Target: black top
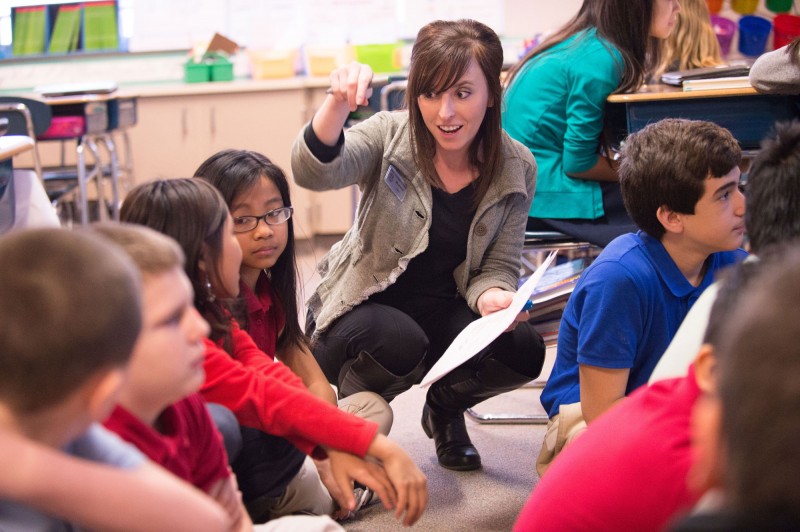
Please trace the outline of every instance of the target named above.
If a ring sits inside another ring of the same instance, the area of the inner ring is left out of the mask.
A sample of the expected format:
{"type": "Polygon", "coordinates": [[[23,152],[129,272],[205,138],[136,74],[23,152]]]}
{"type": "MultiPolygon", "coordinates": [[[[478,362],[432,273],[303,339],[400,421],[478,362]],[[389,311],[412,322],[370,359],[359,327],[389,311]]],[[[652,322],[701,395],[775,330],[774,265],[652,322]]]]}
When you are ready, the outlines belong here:
{"type": "Polygon", "coordinates": [[[423,312],[427,308],[434,307],[443,299],[452,299],[458,297],[457,287],[453,274],[454,269],[465,260],[470,225],[475,212],[474,205],[475,187],[470,184],[452,195],[438,188],[432,188],[433,204],[428,248],[409,262],[406,272],[400,275],[396,282],[384,291],[371,297],[370,301],[388,305],[400,309],[412,316],[418,315],[416,309],[423,312]]]}

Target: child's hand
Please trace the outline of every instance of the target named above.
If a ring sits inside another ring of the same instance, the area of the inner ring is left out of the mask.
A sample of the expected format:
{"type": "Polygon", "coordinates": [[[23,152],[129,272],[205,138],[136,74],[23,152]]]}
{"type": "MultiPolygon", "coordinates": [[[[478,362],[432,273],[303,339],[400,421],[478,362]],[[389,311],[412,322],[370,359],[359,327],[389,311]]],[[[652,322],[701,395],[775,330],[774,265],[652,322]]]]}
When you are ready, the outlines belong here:
{"type": "Polygon", "coordinates": [[[241,493],[238,488],[235,475],[231,471],[231,475],[228,478],[219,480],[208,490],[207,494],[223,507],[230,517],[232,521],[231,532],[248,530],[252,530],[252,523],[243,505],[242,500],[241,493]]]}
{"type": "Polygon", "coordinates": [[[367,454],[380,460],[397,494],[397,499],[395,515],[399,520],[402,516],[404,526],[411,526],[421,517],[427,505],[427,480],[425,476],[400,446],[381,434],[377,434],[367,454]]]}
{"type": "Polygon", "coordinates": [[[353,481],[357,481],[373,490],[380,498],[387,510],[393,508],[397,499],[395,491],[386,473],[382,467],[376,464],[368,462],[352,454],[325,448],[328,454],[331,474],[335,483],[338,488],[337,493],[331,492],[332,496],[343,510],[350,511],[355,507],[355,500],[353,490],[353,481]]]}
{"type": "MultiPolygon", "coordinates": [[[[321,481],[330,494],[333,499],[339,504],[340,508],[330,516],[335,520],[344,519],[350,512],[344,507],[340,501],[344,500],[344,493],[337,483],[332,473],[331,469],[330,460],[316,460],[315,458],[314,462],[321,481]]],[[[352,487],[349,491],[352,491],[352,487]]]]}
{"type": "Polygon", "coordinates": [[[330,75],[331,88],[327,92],[332,95],[337,102],[347,102],[350,112],[355,111],[359,105],[367,105],[369,97],[373,94],[370,85],[373,78],[373,70],[367,65],[353,62],[348,65],[334,70],[330,75]]]}

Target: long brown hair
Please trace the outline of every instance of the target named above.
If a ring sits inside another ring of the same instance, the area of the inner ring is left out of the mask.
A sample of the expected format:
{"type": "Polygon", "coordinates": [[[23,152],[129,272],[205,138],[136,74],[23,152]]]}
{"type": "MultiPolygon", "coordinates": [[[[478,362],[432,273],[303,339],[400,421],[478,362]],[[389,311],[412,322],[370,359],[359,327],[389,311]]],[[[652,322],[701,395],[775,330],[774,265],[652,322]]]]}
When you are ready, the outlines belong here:
{"type": "Polygon", "coordinates": [[[475,205],[483,197],[501,163],[502,140],[501,133],[501,107],[502,89],[500,80],[503,58],[502,46],[496,33],[486,25],[473,20],[464,19],[456,21],[434,21],[423,27],[419,32],[413,48],[406,94],[406,105],[408,109],[414,161],[424,177],[433,186],[444,188],[434,166],[435,140],[425,124],[417,100],[422,94],[443,92],[453,86],[467,71],[473,59],[477,62],[487,82],[490,103],[478,132],[469,148],[469,162],[480,171],[476,182],[475,205]]]}
{"type": "Polygon", "coordinates": [[[656,0],[584,0],[578,14],[555,33],[529,52],[511,68],[505,81],[507,88],[519,72],[528,62],[573,36],[590,28],[596,28],[598,35],[615,47],[623,57],[623,72],[621,81],[615,93],[629,92],[637,89],[647,80],[654,69],[660,63],[661,47],[660,40],[649,35],[653,16],[653,5],[656,0]]]}
{"type": "Polygon", "coordinates": [[[200,179],[179,179],[157,180],[141,184],[128,192],[120,212],[121,221],[144,225],[173,238],[181,248],[186,258],[185,271],[193,286],[195,307],[211,326],[211,340],[224,339],[226,351],[230,346],[230,319],[225,305],[213,295],[208,286],[209,281],[215,284],[222,284],[217,268],[222,259],[223,231],[228,214],[228,209],[220,193],[210,184],[200,179]],[[201,272],[200,260],[205,258],[206,272],[201,272]]]}

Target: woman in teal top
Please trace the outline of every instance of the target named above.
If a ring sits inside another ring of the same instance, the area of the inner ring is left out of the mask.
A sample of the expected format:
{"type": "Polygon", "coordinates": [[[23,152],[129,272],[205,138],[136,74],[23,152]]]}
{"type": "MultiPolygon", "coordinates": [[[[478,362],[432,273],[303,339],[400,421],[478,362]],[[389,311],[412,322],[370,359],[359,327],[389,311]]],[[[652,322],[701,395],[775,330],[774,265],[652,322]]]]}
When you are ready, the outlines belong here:
{"type": "Polygon", "coordinates": [[[603,246],[618,235],[635,229],[623,206],[617,182],[616,161],[600,153],[610,151],[603,141],[603,116],[606,99],[612,93],[633,91],[641,85],[659,61],[662,40],[669,36],[680,8],[678,0],[584,0],[578,14],[557,32],[531,51],[509,71],[503,115],[503,124],[509,135],[526,145],[533,152],[539,167],[539,176],[528,225],[528,230],[557,230],[603,246]]]}

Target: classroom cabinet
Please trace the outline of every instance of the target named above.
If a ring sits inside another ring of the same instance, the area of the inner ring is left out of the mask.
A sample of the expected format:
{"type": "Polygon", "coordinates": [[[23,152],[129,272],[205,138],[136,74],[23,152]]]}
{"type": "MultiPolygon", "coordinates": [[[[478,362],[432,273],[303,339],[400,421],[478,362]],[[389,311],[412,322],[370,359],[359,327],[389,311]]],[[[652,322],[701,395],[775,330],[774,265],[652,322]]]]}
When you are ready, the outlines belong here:
{"type": "Polygon", "coordinates": [[[324,98],[324,88],[299,87],[282,90],[268,90],[198,94],[140,95],[138,102],[138,123],[129,132],[132,150],[135,182],[139,183],[158,178],[190,177],[203,160],[217,151],[229,148],[254,150],[265,154],[285,171],[292,185],[292,199],[295,210],[295,229],[297,238],[308,238],[316,234],[336,234],[346,232],[353,220],[354,191],[350,189],[321,193],[309,191],[295,186],[291,177],[290,158],[291,146],[297,134],[324,98]]]}

